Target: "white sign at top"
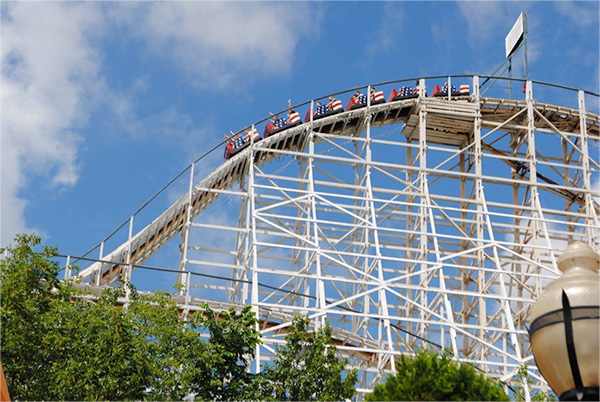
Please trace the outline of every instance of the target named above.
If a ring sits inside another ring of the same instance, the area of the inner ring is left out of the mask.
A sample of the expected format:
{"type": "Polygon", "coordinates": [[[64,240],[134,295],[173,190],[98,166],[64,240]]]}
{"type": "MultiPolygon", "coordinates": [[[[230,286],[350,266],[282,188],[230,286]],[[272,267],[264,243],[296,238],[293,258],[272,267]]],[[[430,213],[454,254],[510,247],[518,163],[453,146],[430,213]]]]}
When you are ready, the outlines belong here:
{"type": "Polygon", "coordinates": [[[522,12],[505,39],[505,43],[506,55],[507,58],[517,49],[521,42],[523,38],[524,32],[524,25],[525,17],[524,12],[522,12]]]}

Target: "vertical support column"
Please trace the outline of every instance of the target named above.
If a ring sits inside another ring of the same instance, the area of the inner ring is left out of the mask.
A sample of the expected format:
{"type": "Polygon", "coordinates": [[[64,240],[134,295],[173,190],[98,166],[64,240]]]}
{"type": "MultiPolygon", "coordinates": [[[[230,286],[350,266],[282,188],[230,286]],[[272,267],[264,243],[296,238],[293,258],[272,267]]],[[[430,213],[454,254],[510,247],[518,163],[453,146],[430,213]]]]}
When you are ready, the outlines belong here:
{"type": "MultiPolygon", "coordinates": [[[[523,209],[520,201],[519,190],[521,189],[523,176],[526,174],[522,167],[511,168],[511,177],[514,181],[512,185],[512,190],[513,240],[514,245],[513,250],[517,253],[523,253],[523,248],[522,242],[528,237],[524,235],[521,229],[523,209]]],[[[528,267],[520,262],[522,260],[516,259],[510,264],[517,280],[513,282],[516,289],[516,296],[522,299],[524,288],[523,284],[526,282],[527,277],[523,271],[528,267]]],[[[510,131],[510,154],[516,161],[518,157],[519,148],[521,144],[521,135],[514,131],[510,131]]],[[[523,311],[523,301],[517,301],[517,306],[516,311],[523,311]]],[[[506,350],[507,340],[508,334],[503,337],[503,350],[506,350]]],[[[503,359],[506,364],[508,360],[504,355],[503,359]]],[[[506,374],[507,366],[504,366],[504,373],[506,374]]],[[[506,318],[503,316],[503,323],[505,324],[506,318]]]]}
{"type": "MultiPolygon", "coordinates": [[[[250,221],[249,200],[247,194],[247,182],[241,178],[240,182],[240,194],[246,191],[246,195],[240,195],[240,200],[236,236],[235,241],[233,263],[234,267],[231,274],[232,278],[231,290],[229,296],[230,302],[245,305],[249,303],[248,297],[249,293],[248,272],[250,264],[250,221]]],[[[252,125],[250,133],[250,148],[254,148],[254,125],[252,125]]],[[[253,163],[252,156],[252,152],[247,152],[245,157],[247,166],[253,163]]]]}
{"type": "MultiPolygon", "coordinates": [[[[420,207],[416,205],[416,200],[417,196],[422,196],[421,187],[419,184],[421,179],[421,171],[418,164],[423,152],[423,146],[421,141],[421,137],[425,138],[426,132],[426,120],[424,115],[426,106],[426,81],[422,77],[419,81],[419,91],[418,106],[420,111],[419,116],[419,126],[424,132],[419,131],[419,137],[416,138],[418,147],[411,146],[415,143],[414,137],[407,138],[406,157],[407,170],[406,175],[408,186],[408,193],[406,197],[406,211],[407,215],[406,222],[406,241],[407,273],[411,274],[405,279],[406,285],[406,296],[416,301],[419,300],[419,290],[414,289],[415,282],[417,279],[421,282],[421,278],[417,278],[414,274],[420,267],[421,253],[419,226],[421,222],[419,218],[420,207]]],[[[405,316],[413,318],[417,309],[412,303],[405,303],[405,316]]],[[[411,333],[416,333],[420,331],[421,325],[418,321],[405,323],[411,333]]],[[[407,345],[415,345],[417,337],[412,337],[407,333],[405,337],[405,341],[407,345]]],[[[419,314],[423,314],[421,309],[419,314]]]]}
{"type": "MultiPolygon", "coordinates": [[[[95,280],[95,284],[96,286],[100,286],[103,268],[105,264],[101,263],[100,262],[100,266],[96,274],[95,280]]],[[[100,261],[102,261],[103,257],[104,245],[104,241],[102,241],[100,245],[99,258],[100,261]]]]}
{"type": "Polygon", "coordinates": [[[585,221],[588,226],[586,229],[588,236],[587,242],[594,248],[598,240],[597,237],[597,230],[593,229],[600,227],[599,221],[594,207],[594,203],[591,192],[592,192],[591,173],[589,159],[589,144],[587,132],[587,123],[585,103],[585,95],[581,89],[578,94],[581,141],[583,178],[584,182],[585,206],[585,211],[586,217],[585,221]]]}
{"type": "MultiPolygon", "coordinates": [[[[523,235],[521,226],[523,210],[520,203],[519,191],[521,187],[522,177],[525,173],[522,168],[511,168],[511,177],[514,181],[512,185],[512,191],[513,239],[512,243],[516,245],[512,249],[517,253],[523,253],[523,248],[522,243],[527,236],[523,235]]],[[[512,285],[515,287],[516,295],[519,299],[523,299],[524,285],[529,277],[523,272],[529,268],[519,259],[515,259],[511,264],[516,280],[512,281],[512,285]]],[[[516,159],[518,156],[518,151],[520,144],[520,136],[512,130],[510,133],[510,148],[511,156],[516,159]]],[[[507,351],[509,333],[503,337],[503,350],[507,351]]],[[[505,354],[502,359],[505,364],[503,367],[503,374],[507,374],[507,368],[508,360],[505,354]]],[[[523,302],[520,300],[516,302],[516,307],[515,311],[523,311],[523,302]]],[[[503,316],[502,320],[503,328],[506,328],[508,317],[503,316]]]]}
{"type": "Polygon", "coordinates": [[[128,241],[127,264],[126,272],[124,277],[125,287],[125,297],[127,302],[125,303],[124,308],[128,308],[128,303],[130,299],[131,290],[130,287],[129,282],[131,282],[132,270],[131,252],[133,228],[134,217],[133,214],[130,218],[129,227],[128,241]]]}
{"type": "MultiPolygon", "coordinates": [[[[483,155],[481,137],[481,115],[479,97],[479,82],[478,77],[474,77],[474,83],[475,99],[478,105],[478,109],[474,121],[474,148],[473,153],[475,172],[475,190],[476,212],[475,216],[476,224],[476,230],[477,248],[475,266],[477,270],[477,285],[479,293],[483,293],[487,286],[486,280],[485,267],[485,258],[483,250],[484,240],[484,212],[483,208],[484,196],[484,189],[482,179],[482,157],[483,155]]],[[[479,311],[478,324],[483,328],[487,327],[487,309],[485,297],[480,297],[478,301],[478,309],[479,311]]],[[[486,360],[486,345],[480,345],[479,357],[482,362],[486,360]]],[[[480,337],[485,339],[487,335],[487,331],[482,329],[480,337]]],[[[487,365],[482,365],[483,370],[487,369],[487,365]]]]}
{"type": "MultiPolygon", "coordinates": [[[[311,99],[310,106],[310,121],[308,133],[309,149],[311,153],[305,160],[303,165],[300,158],[298,158],[298,170],[304,173],[301,176],[309,182],[308,186],[306,185],[302,189],[302,184],[298,182],[298,188],[307,192],[311,191],[312,185],[311,179],[312,175],[312,151],[314,151],[314,136],[313,129],[315,110],[315,101],[311,99]]],[[[310,239],[310,234],[313,228],[311,228],[310,217],[313,213],[312,205],[312,198],[310,195],[309,198],[308,207],[302,211],[305,214],[304,219],[308,218],[306,221],[306,225],[304,228],[304,235],[306,239],[310,239]]],[[[308,248],[304,252],[304,267],[307,269],[314,259],[311,256],[311,252],[308,248]]],[[[304,290],[307,295],[310,295],[310,279],[299,279],[304,281],[304,290]]],[[[302,300],[302,305],[308,310],[310,307],[310,299],[306,297],[302,300]]],[[[305,246],[310,246],[310,244],[305,244],[305,246]]]]}
{"type": "Polygon", "coordinates": [[[539,262],[539,252],[538,248],[539,242],[539,228],[540,224],[539,220],[542,215],[541,206],[538,201],[537,174],[537,163],[535,137],[535,121],[534,102],[531,81],[526,81],[526,88],[527,118],[527,148],[526,157],[529,167],[529,184],[532,213],[530,225],[532,232],[531,242],[532,252],[532,257],[534,261],[539,262]]]}
{"type": "MultiPolygon", "coordinates": [[[[181,235],[179,272],[178,276],[177,283],[180,288],[179,291],[180,295],[184,295],[186,298],[186,305],[189,301],[190,293],[189,285],[190,281],[189,275],[186,273],[188,261],[188,255],[189,238],[191,226],[191,214],[193,195],[193,188],[195,164],[192,162],[190,170],[190,175],[188,195],[188,201],[186,219],[181,235]]],[[[187,315],[187,310],[183,313],[187,315]]]]}
{"type": "Polygon", "coordinates": [[[532,196],[537,193],[537,165],[535,141],[535,131],[534,108],[534,103],[532,91],[532,81],[526,81],[526,92],[527,114],[528,123],[527,127],[527,137],[528,145],[526,158],[529,163],[530,183],[532,196]]]}
{"type": "MultiPolygon", "coordinates": [[[[459,157],[459,166],[461,174],[459,187],[461,202],[461,210],[460,215],[461,221],[460,225],[461,231],[466,238],[468,234],[467,224],[468,212],[471,207],[471,203],[463,200],[467,200],[467,177],[464,175],[467,171],[466,166],[467,156],[463,150],[459,157]]],[[[464,268],[460,268],[460,290],[464,292],[460,297],[461,301],[461,324],[467,323],[470,315],[470,309],[469,296],[467,296],[468,287],[471,281],[471,270],[464,268]]],[[[460,246],[460,251],[465,251],[469,248],[470,241],[466,239],[461,239],[460,246]]],[[[466,267],[468,263],[468,259],[462,254],[459,258],[459,266],[466,267]]],[[[467,350],[468,340],[463,334],[459,334],[463,341],[462,350],[467,350]]]]}
{"type": "MultiPolygon", "coordinates": [[[[251,279],[252,284],[251,289],[251,297],[252,311],[257,319],[257,321],[260,319],[258,285],[258,255],[256,231],[256,227],[255,174],[254,156],[255,152],[254,147],[252,147],[249,153],[251,159],[248,170],[248,195],[250,207],[249,208],[249,216],[251,223],[251,250],[252,256],[251,279]]],[[[259,373],[261,369],[260,364],[261,360],[260,345],[256,345],[255,350],[255,372],[259,373]]],[[[260,331],[259,323],[255,323],[255,330],[260,331]]]]}
{"type": "MultiPolygon", "coordinates": [[[[244,268],[244,272],[239,275],[240,279],[244,280],[242,287],[242,292],[240,302],[244,305],[248,303],[249,292],[248,275],[248,269],[250,265],[250,259],[252,254],[251,249],[251,235],[252,231],[251,226],[251,221],[250,217],[252,212],[250,205],[250,200],[247,195],[245,198],[246,217],[245,222],[246,220],[245,232],[243,260],[242,263],[244,268]]],[[[249,164],[253,164],[253,152],[249,152],[250,157],[249,164]]]]}
{"type": "MultiPolygon", "coordinates": [[[[414,183],[415,179],[415,161],[413,158],[413,147],[406,146],[406,162],[407,166],[406,175],[406,180],[408,184],[408,193],[406,197],[406,241],[405,243],[407,263],[407,272],[412,272],[416,270],[416,263],[414,262],[417,258],[413,249],[415,238],[415,227],[416,221],[414,217],[415,205],[414,207],[415,195],[415,187],[414,183]]],[[[409,303],[405,303],[405,317],[411,317],[414,309],[413,305],[409,303]]],[[[409,293],[411,285],[412,277],[408,276],[404,281],[406,285],[406,298],[410,297],[409,293]]],[[[405,337],[406,344],[410,344],[414,339],[407,333],[405,337]]],[[[414,324],[408,323],[406,325],[412,326],[414,331],[414,324]]],[[[407,146],[412,144],[408,143],[407,137],[407,146]]]]}
{"type": "MultiPolygon", "coordinates": [[[[539,200],[537,184],[537,164],[535,138],[535,132],[534,105],[532,81],[527,80],[526,85],[527,121],[527,149],[526,156],[529,166],[529,184],[532,213],[532,221],[530,225],[532,232],[531,242],[532,252],[531,256],[534,261],[539,262],[539,252],[538,248],[539,240],[539,219],[543,216],[539,200]]],[[[522,382],[526,402],[530,401],[529,385],[526,378],[522,382]]]]}
{"type": "Polygon", "coordinates": [[[64,279],[67,280],[70,278],[71,274],[70,259],[70,255],[68,255],[66,259],[65,271],[65,275],[64,279]]]}
{"type": "Polygon", "coordinates": [[[312,237],[314,244],[315,262],[316,302],[317,318],[315,321],[315,328],[318,329],[325,325],[326,319],[326,306],[325,291],[322,276],[321,259],[319,255],[319,229],[317,219],[315,192],[314,183],[314,135],[311,131],[309,141],[309,154],[307,164],[308,181],[309,185],[308,191],[311,211],[311,218],[309,219],[312,227],[312,237]]]}
{"type": "MultiPolygon", "coordinates": [[[[561,139],[562,152],[563,164],[563,183],[565,187],[570,187],[572,183],[569,166],[570,165],[572,156],[569,152],[568,146],[568,142],[563,136],[561,139]]],[[[567,243],[570,244],[573,240],[573,235],[572,235],[575,231],[575,226],[569,223],[577,219],[568,214],[564,216],[567,223],[566,227],[567,235],[567,243]]],[[[569,213],[571,211],[573,204],[573,200],[565,198],[565,212],[569,213]]]]}
{"type": "MultiPolygon", "coordinates": [[[[360,269],[362,268],[364,272],[369,272],[369,267],[368,260],[365,255],[368,244],[368,238],[369,228],[365,226],[362,232],[357,229],[362,223],[359,218],[353,217],[351,222],[354,226],[352,237],[353,250],[352,265],[360,269]]],[[[363,336],[367,338],[369,330],[369,320],[364,318],[370,316],[370,309],[372,301],[371,294],[365,294],[363,298],[362,311],[364,317],[356,316],[352,316],[352,332],[361,336],[361,331],[363,336]]],[[[362,184],[362,177],[364,176],[365,166],[360,164],[355,163],[353,166],[353,183],[354,187],[353,196],[353,213],[357,216],[362,216],[364,213],[361,197],[360,187],[362,184]]],[[[365,144],[358,141],[354,141],[354,152],[356,156],[366,158],[365,151],[365,144]]],[[[351,285],[354,292],[348,294],[364,292],[369,285],[356,283],[351,285]]],[[[358,306],[358,301],[352,301],[358,306]]],[[[377,339],[381,339],[380,335],[377,339]]]]}
{"type": "Polygon", "coordinates": [[[480,83],[479,76],[473,76],[473,99],[475,103],[480,104],[480,83]]]}
{"type": "MultiPolygon", "coordinates": [[[[427,286],[428,250],[427,217],[428,206],[426,193],[427,189],[426,183],[428,179],[426,170],[427,166],[427,141],[426,137],[427,111],[425,103],[421,103],[421,107],[419,111],[419,188],[420,195],[419,218],[420,243],[419,241],[420,262],[420,267],[421,273],[419,279],[420,293],[419,302],[423,307],[427,306],[427,292],[424,288],[427,286]]],[[[428,326],[426,325],[425,308],[420,308],[420,321],[419,336],[424,336],[428,326]]]]}
{"type": "MultiPolygon", "coordinates": [[[[479,175],[481,175],[481,159],[476,159],[481,156],[481,100],[479,79],[479,75],[473,75],[473,101],[477,106],[477,113],[473,125],[473,142],[474,146],[470,158],[473,162],[471,165],[471,170],[474,166],[476,171],[479,170],[479,175]]],[[[476,176],[471,185],[475,187],[475,211],[474,215],[476,226],[477,246],[481,246],[481,240],[479,236],[481,235],[481,225],[480,210],[481,206],[479,202],[479,191],[481,186],[481,176],[476,176]]],[[[481,285],[480,272],[472,270],[469,274],[469,282],[473,281],[478,289],[481,285]],[[477,280],[472,277],[477,275],[477,280]]],[[[483,255],[481,251],[477,251],[476,256],[477,261],[472,265],[479,266],[483,259],[483,255]]],[[[463,318],[467,323],[473,314],[472,309],[468,305],[467,308],[470,313],[463,318]]],[[[478,323],[481,323],[481,302],[480,300],[477,308],[479,314],[478,323]]],[[[463,342],[465,350],[468,347],[469,339],[463,335],[464,342],[463,342]]],[[[475,304],[475,299],[472,303],[475,304]]]]}
{"type": "MultiPolygon", "coordinates": [[[[298,208],[299,222],[302,222],[302,233],[304,241],[301,245],[303,258],[298,257],[298,264],[297,271],[299,272],[303,270],[311,264],[312,260],[309,241],[312,228],[308,218],[311,216],[311,206],[309,200],[303,197],[308,190],[308,168],[307,159],[299,157],[298,160],[299,175],[303,180],[299,181],[298,186],[299,190],[299,194],[303,199],[302,207],[298,208]]],[[[311,286],[309,278],[298,278],[298,281],[302,281],[304,288],[304,294],[309,295],[311,294],[311,286]]],[[[303,297],[302,305],[307,311],[310,307],[310,297],[303,297]]],[[[312,133],[312,125],[309,131],[309,133],[312,133]]]]}
{"type": "MultiPolygon", "coordinates": [[[[306,219],[312,215],[312,209],[310,203],[301,209],[304,216],[301,219],[306,221],[304,228],[304,233],[305,239],[310,239],[311,226],[308,219],[306,219]]],[[[298,158],[299,172],[303,173],[299,176],[307,180],[309,175],[308,159],[298,158]]],[[[312,143],[314,134],[313,133],[313,129],[315,109],[314,110],[315,105],[314,100],[311,100],[311,110],[309,128],[307,135],[309,136],[308,140],[312,143]]],[[[303,261],[304,267],[308,267],[311,263],[311,252],[307,249],[303,250],[304,257],[303,261]]],[[[304,286],[305,294],[310,295],[311,293],[311,287],[310,280],[306,279],[298,279],[304,281],[304,286]]],[[[310,297],[304,297],[302,303],[303,306],[307,311],[310,307],[310,297]]],[[[307,191],[307,186],[302,187],[302,181],[298,183],[299,192],[307,191]]],[[[305,241],[304,247],[309,246],[305,241]]],[[[298,271],[300,271],[301,267],[298,267],[298,271]]]]}
{"type": "MultiPolygon", "coordinates": [[[[251,150],[248,154],[248,176],[247,193],[245,199],[245,215],[244,251],[242,256],[241,263],[244,269],[242,273],[239,274],[239,278],[243,280],[241,297],[239,301],[243,304],[248,304],[249,298],[252,303],[252,296],[250,292],[248,281],[252,281],[251,266],[254,266],[254,258],[256,249],[254,246],[256,240],[253,234],[255,233],[254,220],[253,188],[254,180],[254,170],[255,148],[254,133],[256,129],[254,123],[251,127],[251,150]],[[252,181],[249,180],[252,176],[252,181]]],[[[254,314],[258,317],[256,310],[254,314]]]]}

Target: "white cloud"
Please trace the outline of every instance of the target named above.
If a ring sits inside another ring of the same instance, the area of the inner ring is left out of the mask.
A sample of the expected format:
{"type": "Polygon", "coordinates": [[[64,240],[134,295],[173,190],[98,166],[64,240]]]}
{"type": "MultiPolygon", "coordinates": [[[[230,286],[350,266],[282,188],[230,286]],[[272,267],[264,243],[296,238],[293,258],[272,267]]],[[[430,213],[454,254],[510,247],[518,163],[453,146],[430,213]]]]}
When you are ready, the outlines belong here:
{"type": "Polygon", "coordinates": [[[186,72],[195,86],[203,88],[212,87],[220,89],[239,84],[245,78],[240,75],[251,73],[255,75],[284,74],[289,72],[294,62],[294,54],[301,39],[318,29],[320,14],[308,5],[295,3],[251,2],[244,3],[232,2],[161,2],[141,5],[137,7],[127,4],[117,18],[143,37],[155,54],[173,59],[181,70],[186,72]]]}
{"type": "Polygon", "coordinates": [[[2,117],[1,124],[2,136],[1,191],[2,195],[0,244],[5,245],[11,241],[15,233],[32,230],[25,223],[24,212],[27,202],[20,194],[31,175],[43,175],[53,187],[73,185],[78,179],[78,168],[77,151],[82,139],[76,128],[86,121],[89,109],[86,94],[97,83],[99,59],[89,44],[91,34],[100,26],[101,18],[94,4],[54,3],[2,3],[2,47],[1,51],[2,75],[2,117]]]}
{"type": "Polygon", "coordinates": [[[140,93],[147,89],[148,76],[143,74],[124,91],[108,88],[102,74],[103,64],[100,41],[109,32],[138,40],[149,49],[148,55],[161,62],[170,60],[189,78],[190,84],[202,88],[231,89],[250,78],[290,73],[301,39],[318,32],[322,14],[318,6],[294,3],[249,3],[217,2],[111,3],[33,2],[33,3],[2,3],[2,78],[1,221],[0,244],[4,246],[11,241],[15,233],[32,231],[31,225],[25,218],[27,202],[23,194],[34,177],[43,177],[53,190],[74,185],[79,178],[80,162],[77,157],[85,139],[82,132],[91,112],[101,109],[105,121],[117,122],[125,131],[134,136],[147,131],[167,131],[173,137],[203,136],[204,132],[193,127],[193,121],[176,110],[168,108],[154,116],[139,117],[134,107],[140,93]]]}
{"type": "Polygon", "coordinates": [[[459,10],[463,15],[467,23],[469,34],[469,41],[473,47],[478,44],[481,46],[489,39],[498,37],[498,32],[503,33],[502,38],[507,34],[518,17],[519,14],[512,11],[513,5],[508,5],[503,2],[487,1],[462,1],[457,3],[459,10]]]}
{"type": "Polygon", "coordinates": [[[576,2],[572,1],[561,1],[554,3],[555,9],[562,15],[570,19],[574,25],[583,29],[587,29],[591,25],[596,25],[596,30],[599,19],[599,7],[597,2],[584,2],[580,1],[576,2]]]}
{"type": "MultiPolygon", "coordinates": [[[[497,41],[500,37],[502,41],[498,43],[498,47],[502,49],[502,53],[504,53],[504,38],[508,33],[524,8],[523,4],[518,2],[490,1],[457,1],[458,9],[465,19],[469,35],[467,39],[472,48],[489,49],[489,40],[493,39],[497,41]]],[[[534,21],[528,20],[529,31],[535,28],[531,26],[534,21]]]]}
{"type": "Polygon", "coordinates": [[[391,48],[401,35],[400,34],[405,21],[408,17],[403,10],[400,5],[393,2],[385,3],[382,21],[379,25],[378,29],[370,35],[371,39],[366,48],[366,52],[371,58],[376,57],[382,52],[386,52],[391,50],[391,48]]]}

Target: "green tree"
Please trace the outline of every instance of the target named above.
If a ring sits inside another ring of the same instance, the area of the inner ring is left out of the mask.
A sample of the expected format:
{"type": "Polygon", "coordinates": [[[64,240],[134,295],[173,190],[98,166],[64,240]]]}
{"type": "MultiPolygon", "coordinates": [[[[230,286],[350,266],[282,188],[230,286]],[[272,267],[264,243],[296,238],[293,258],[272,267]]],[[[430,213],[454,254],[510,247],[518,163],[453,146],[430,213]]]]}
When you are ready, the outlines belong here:
{"type": "Polygon", "coordinates": [[[418,401],[506,401],[510,400],[500,385],[488,379],[480,373],[472,366],[468,364],[460,364],[453,361],[446,355],[439,355],[433,351],[422,350],[417,353],[415,357],[401,356],[400,361],[396,363],[396,374],[386,378],[385,382],[376,386],[371,394],[365,398],[370,401],[388,401],[395,400],[418,401]]]}
{"type": "MultiPolygon", "coordinates": [[[[128,319],[128,313],[115,302],[120,294],[116,291],[105,291],[97,302],[77,301],[73,303],[68,300],[60,299],[52,300],[52,309],[39,317],[44,333],[42,339],[43,351],[40,356],[39,374],[35,375],[48,381],[44,390],[31,393],[26,389],[18,395],[23,399],[78,400],[95,400],[110,399],[121,400],[139,398],[145,395],[145,386],[150,377],[152,364],[145,360],[142,350],[143,340],[138,334],[135,321],[128,319]]],[[[12,361],[5,362],[8,371],[12,369],[12,361]]]]}
{"type": "Polygon", "coordinates": [[[53,248],[43,248],[42,254],[33,251],[41,243],[37,236],[22,235],[17,237],[16,246],[7,248],[7,256],[1,262],[1,287],[2,361],[9,388],[14,399],[37,400],[180,400],[193,393],[204,399],[247,399],[252,387],[244,387],[253,380],[246,370],[251,355],[246,356],[260,341],[260,334],[254,329],[255,317],[248,306],[238,314],[232,310],[218,316],[208,308],[185,322],[180,319],[178,308],[167,293],[159,291],[144,297],[132,289],[130,302],[125,310],[118,298],[124,295],[123,289],[107,289],[95,300],[78,297],[74,285],[57,280],[59,265],[50,259],[57,252],[53,248]],[[209,331],[210,341],[206,342],[200,335],[201,331],[209,331]]]}
{"type": "Polygon", "coordinates": [[[278,400],[311,401],[318,400],[339,400],[348,399],[355,394],[355,384],[357,380],[357,373],[354,369],[344,377],[343,370],[347,362],[337,358],[335,348],[330,344],[331,336],[331,329],[328,324],[321,329],[313,332],[308,332],[309,320],[298,315],[293,318],[292,326],[285,338],[287,343],[278,349],[273,365],[266,368],[264,373],[267,381],[267,394],[278,400]]]}
{"type": "Polygon", "coordinates": [[[44,364],[44,321],[42,317],[51,310],[52,300],[52,289],[58,286],[57,275],[59,270],[58,265],[48,259],[56,253],[55,249],[45,247],[40,254],[33,252],[32,248],[40,244],[40,238],[30,235],[18,235],[16,247],[7,249],[8,257],[1,259],[0,279],[1,287],[0,293],[2,298],[0,307],[2,331],[2,362],[11,395],[14,399],[24,398],[35,399],[35,395],[43,395],[48,380],[42,376],[44,364]]]}
{"type": "Polygon", "coordinates": [[[307,319],[296,318],[286,338],[290,344],[278,350],[275,361],[262,374],[252,374],[249,366],[261,339],[256,327],[257,320],[248,305],[239,312],[232,309],[217,314],[206,305],[186,321],[181,320],[178,308],[166,291],[143,295],[131,286],[127,308],[123,308],[125,289],[107,289],[94,298],[87,294],[80,294],[72,283],[58,281],[59,265],[52,259],[57,249],[44,247],[40,253],[33,251],[40,246],[39,236],[21,235],[16,238],[16,245],[9,247],[0,263],[1,299],[0,309],[2,362],[11,397],[17,400],[180,400],[191,395],[203,400],[328,399],[344,399],[354,394],[355,371],[343,378],[341,374],[345,363],[336,359],[334,350],[329,344],[331,332],[329,327],[309,334],[307,319]],[[199,334],[208,333],[208,340],[199,334]]]}
{"type": "Polygon", "coordinates": [[[261,343],[260,334],[255,328],[257,321],[249,305],[243,308],[238,315],[232,307],[229,311],[224,311],[218,316],[211,310],[209,306],[205,305],[205,314],[198,322],[203,326],[208,328],[210,337],[208,343],[210,364],[200,387],[194,390],[198,399],[209,400],[240,400],[261,399],[259,391],[259,384],[260,376],[250,372],[249,367],[254,356],[256,346],[261,343]]]}

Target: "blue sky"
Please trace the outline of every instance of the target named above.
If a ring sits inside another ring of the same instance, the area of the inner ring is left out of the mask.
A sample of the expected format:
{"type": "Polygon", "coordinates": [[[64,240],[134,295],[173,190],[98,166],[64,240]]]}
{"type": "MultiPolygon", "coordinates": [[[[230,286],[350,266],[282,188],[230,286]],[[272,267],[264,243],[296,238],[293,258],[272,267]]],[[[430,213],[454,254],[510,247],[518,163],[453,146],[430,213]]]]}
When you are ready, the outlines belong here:
{"type": "MultiPolygon", "coordinates": [[[[504,39],[521,11],[527,11],[530,78],[599,92],[599,2],[549,2],[122,2],[1,3],[1,64],[1,247],[10,243],[16,232],[35,232],[64,253],[80,255],[111,232],[169,180],[207,150],[222,140],[223,133],[235,131],[286,107],[288,98],[297,103],[359,85],[419,76],[461,74],[490,74],[504,59],[504,39]]],[[[222,161],[217,155],[209,161],[215,166],[222,161]]],[[[519,54],[516,70],[522,68],[519,54]]]]}

